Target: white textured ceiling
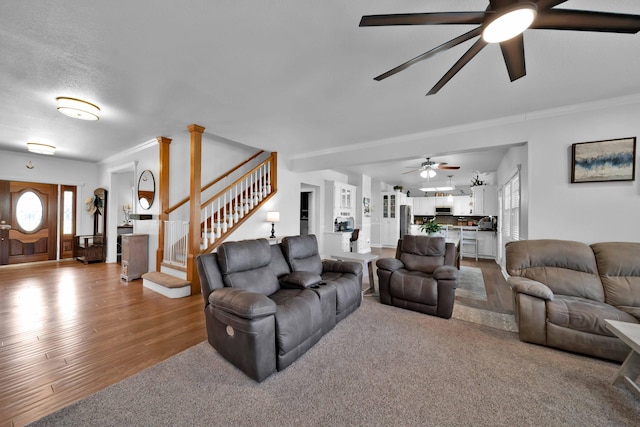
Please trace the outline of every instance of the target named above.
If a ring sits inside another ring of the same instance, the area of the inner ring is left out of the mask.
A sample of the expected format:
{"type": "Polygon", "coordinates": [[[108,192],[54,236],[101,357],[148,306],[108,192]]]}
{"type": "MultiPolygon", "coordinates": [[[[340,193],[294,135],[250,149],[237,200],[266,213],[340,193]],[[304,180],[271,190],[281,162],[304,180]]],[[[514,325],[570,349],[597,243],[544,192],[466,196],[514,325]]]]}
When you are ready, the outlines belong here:
{"type": "MultiPolygon", "coordinates": [[[[382,82],[373,81],[373,77],[468,30],[469,26],[411,26],[358,28],[359,19],[365,14],[485,10],[487,0],[434,1],[304,0],[249,1],[245,0],[134,0],[91,1],[3,0],[0,4],[0,150],[25,151],[27,141],[38,140],[55,144],[58,157],[95,162],[155,138],[183,133],[189,123],[204,125],[208,132],[244,144],[298,156],[469,123],[589,101],[640,93],[640,35],[534,30],[525,32],[527,76],[511,84],[498,46],[488,46],[435,96],[424,96],[470,45],[466,44],[422,62],[382,82]],[[99,122],[84,122],[61,115],[54,109],[57,95],[87,99],[103,108],[99,122]]],[[[640,3],[636,0],[603,1],[570,0],[558,7],[640,14],[640,3]]],[[[396,173],[409,165],[420,164],[423,153],[416,153],[416,159],[391,166],[390,161],[366,170],[369,175],[396,173]]],[[[483,169],[461,155],[445,158],[450,163],[467,161],[466,169],[483,169]]],[[[393,160],[393,154],[380,152],[380,160],[393,160]]],[[[494,159],[498,156],[487,154],[473,157],[494,159]]]]}

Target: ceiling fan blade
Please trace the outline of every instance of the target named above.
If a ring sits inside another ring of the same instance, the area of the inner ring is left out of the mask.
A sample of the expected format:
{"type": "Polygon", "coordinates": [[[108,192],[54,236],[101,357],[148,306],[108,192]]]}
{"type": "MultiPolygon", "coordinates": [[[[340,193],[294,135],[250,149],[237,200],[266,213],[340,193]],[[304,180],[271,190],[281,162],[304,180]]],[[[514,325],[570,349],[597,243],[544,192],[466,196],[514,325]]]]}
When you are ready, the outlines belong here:
{"type": "Polygon", "coordinates": [[[558,5],[566,2],[568,0],[539,0],[534,2],[538,5],[537,6],[538,12],[552,8],[558,5]]]}
{"type": "Polygon", "coordinates": [[[460,169],[460,166],[451,166],[442,164],[438,166],[438,169],[447,170],[456,170],[460,169]]]}
{"type": "Polygon", "coordinates": [[[432,95],[436,93],[454,76],[478,53],[488,44],[481,37],[471,47],[454,65],[438,82],[429,92],[426,96],[432,95]]]}
{"type": "Polygon", "coordinates": [[[627,33],[632,34],[640,31],[640,15],[622,14],[579,10],[551,9],[537,15],[537,16],[530,28],[541,29],[585,31],[620,33],[627,33]]]}
{"type": "Polygon", "coordinates": [[[526,75],[523,34],[521,34],[511,39],[500,43],[500,45],[505,63],[509,74],[510,79],[512,82],[526,75]]]}
{"type": "Polygon", "coordinates": [[[407,174],[414,173],[420,170],[419,168],[417,169],[413,168],[415,169],[402,173],[402,175],[407,174]]]}
{"type": "Polygon", "coordinates": [[[410,25],[428,25],[451,24],[481,24],[485,17],[486,11],[480,12],[450,12],[428,13],[396,14],[370,15],[366,15],[362,17],[359,25],[360,27],[373,26],[410,25]]]}
{"type": "Polygon", "coordinates": [[[390,70],[374,78],[375,81],[380,81],[389,77],[423,60],[430,58],[443,51],[447,50],[481,34],[481,27],[477,28],[444,43],[390,70]]]}

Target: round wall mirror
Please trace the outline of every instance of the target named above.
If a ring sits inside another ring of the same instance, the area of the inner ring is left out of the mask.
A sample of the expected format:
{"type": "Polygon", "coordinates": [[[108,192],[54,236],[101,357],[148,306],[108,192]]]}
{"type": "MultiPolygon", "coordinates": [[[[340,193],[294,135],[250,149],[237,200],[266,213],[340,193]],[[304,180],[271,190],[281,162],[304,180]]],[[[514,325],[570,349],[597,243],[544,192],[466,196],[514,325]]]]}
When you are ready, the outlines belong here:
{"type": "Polygon", "coordinates": [[[139,178],[138,189],[138,196],[139,202],[141,207],[146,210],[150,208],[153,203],[155,195],[155,182],[153,174],[150,170],[144,170],[139,178]]]}

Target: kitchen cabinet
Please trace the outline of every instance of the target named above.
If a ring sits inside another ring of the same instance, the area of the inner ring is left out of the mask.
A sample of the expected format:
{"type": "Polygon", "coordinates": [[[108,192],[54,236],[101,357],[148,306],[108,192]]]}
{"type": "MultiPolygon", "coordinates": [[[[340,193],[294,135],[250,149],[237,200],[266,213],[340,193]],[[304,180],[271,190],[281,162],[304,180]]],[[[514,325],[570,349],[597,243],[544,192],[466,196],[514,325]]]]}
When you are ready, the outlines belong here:
{"type": "Polygon", "coordinates": [[[435,215],[435,207],[436,201],[434,197],[415,197],[411,198],[412,199],[413,213],[414,216],[424,216],[435,215]]]}
{"type": "Polygon", "coordinates": [[[344,252],[350,252],[350,240],[352,233],[350,232],[328,232],[324,234],[324,256],[329,258],[332,254],[336,254],[344,252]]]}
{"type": "Polygon", "coordinates": [[[480,231],[477,233],[478,237],[478,253],[480,257],[487,258],[495,258],[497,249],[496,245],[497,237],[495,232],[491,231],[480,231]]]}
{"type": "Polygon", "coordinates": [[[357,187],[349,184],[342,183],[335,181],[328,181],[326,188],[329,196],[329,194],[332,194],[333,203],[332,210],[332,221],[337,217],[355,217],[356,203],[356,193],[357,187]]]}
{"type": "Polygon", "coordinates": [[[458,216],[464,216],[469,215],[471,210],[473,206],[469,205],[473,198],[470,196],[455,196],[453,206],[453,215],[458,216]]]}
{"type": "Polygon", "coordinates": [[[391,192],[382,192],[382,206],[381,229],[381,242],[382,246],[393,247],[397,246],[400,233],[400,206],[408,204],[408,198],[405,194],[398,191],[391,192]]]}
{"type": "Polygon", "coordinates": [[[484,186],[478,186],[472,187],[473,215],[487,215],[498,216],[497,186],[486,185],[484,186]]]}

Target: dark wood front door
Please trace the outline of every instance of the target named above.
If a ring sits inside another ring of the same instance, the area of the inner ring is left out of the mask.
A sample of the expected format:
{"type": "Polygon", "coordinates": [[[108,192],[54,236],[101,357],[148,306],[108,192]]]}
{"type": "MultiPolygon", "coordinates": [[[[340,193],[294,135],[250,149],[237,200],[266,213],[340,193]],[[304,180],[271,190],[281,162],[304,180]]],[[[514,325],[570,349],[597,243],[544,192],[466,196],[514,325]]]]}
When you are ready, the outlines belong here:
{"type": "Polygon", "coordinates": [[[9,183],[9,192],[11,228],[9,232],[8,257],[8,263],[13,264],[56,259],[57,245],[57,185],[25,182],[13,182],[9,183]]]}

